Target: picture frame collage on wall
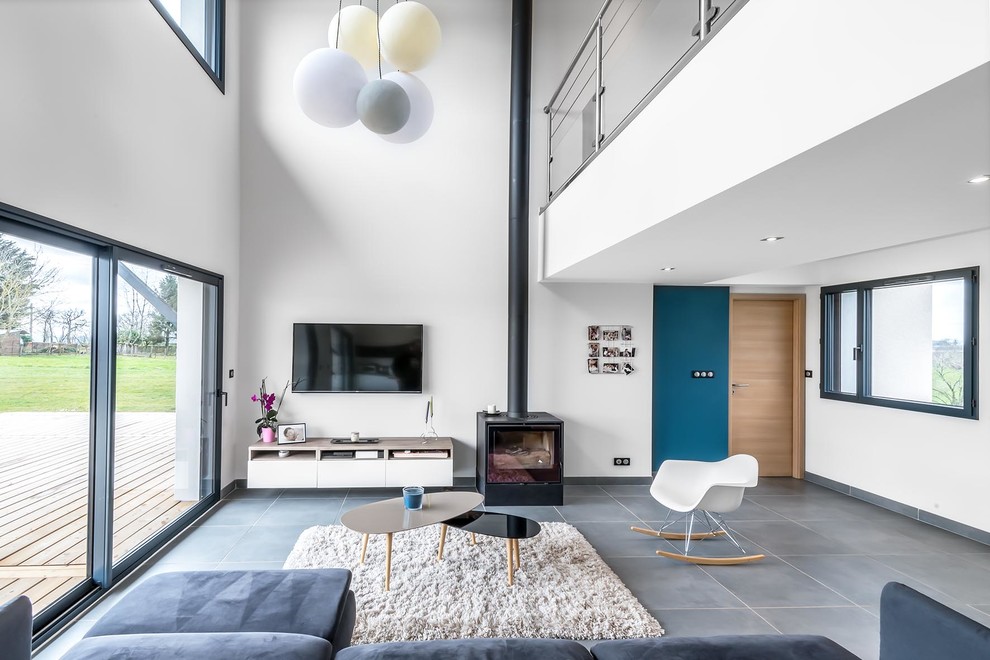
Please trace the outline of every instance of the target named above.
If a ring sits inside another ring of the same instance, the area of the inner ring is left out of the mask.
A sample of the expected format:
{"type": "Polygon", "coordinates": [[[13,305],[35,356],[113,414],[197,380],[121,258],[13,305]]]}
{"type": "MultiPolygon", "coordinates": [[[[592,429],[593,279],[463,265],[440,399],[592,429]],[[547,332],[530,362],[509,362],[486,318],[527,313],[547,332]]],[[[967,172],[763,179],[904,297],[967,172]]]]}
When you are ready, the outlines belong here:
{"type": "Polygon", "coordinates": [[[626,325],[589,325],[587,329],[587,369],[589,374],[621,374],[630,375],[636,370],[633,361],[636,356],[636,348],[633,344],[632,326],[626,325]]]}

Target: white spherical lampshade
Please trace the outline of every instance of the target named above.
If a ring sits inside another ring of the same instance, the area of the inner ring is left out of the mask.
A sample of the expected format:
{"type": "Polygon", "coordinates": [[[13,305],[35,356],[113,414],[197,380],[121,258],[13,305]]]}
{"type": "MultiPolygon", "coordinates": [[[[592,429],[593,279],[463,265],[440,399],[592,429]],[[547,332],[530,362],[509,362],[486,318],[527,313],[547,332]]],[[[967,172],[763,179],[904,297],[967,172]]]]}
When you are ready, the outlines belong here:
{"type": "Polygon", "coordinates": [[[299,64],[293,77],[293,87],[296,100],[303,112],[314,122],[328,127],[337,128],[351,125],[358,119],[357,106],[358,95],[367,82],[367,76],[356,60],[345,52],[330,48],[322,48],[309,53],[299,64]]]}
{"type": "Polygon", "coordinates": [[[342,8],[340,12],[333,17],[328,28],[328,39],[330,47],[335,47],[350,54],[365,68],[377,67],[378,61],[378,19],[376,13],[371,9],[362,5],[351,5],[342,8]],[[339,42],[338,39],[338,23],[339,25],[339,42]]]}
{"type": "Polygon", "coordinates": [[[385,135],[397,132],[407,123],[410,115],[410,102],[409,97],[403,88],[395,82],[388,80],[372,80],[363,87],[357,98],[357,110],[360,121],[371,131],[381,135],[385,135]]]}
{"type": "Polygon", "coordinates": [[[398,84],[408,95],[410,103],[410,112],[408,120],[402,128],[393,133],[381,135],[384,140],[393,143],[408,143],[416,140],[423,136],[431,126],[434,114],[434,104],[429,90],[421,80],[412,74],[403,72],[394,72],[384,76],[384,79],[398,84]]]}
{"type": "Polygon", "coordinates": [[[382,54],[385,59],[401,71],[415,71],[424,67],[433,56],[439,47],[441,40],[441,30],[437,19],[429,9],[418,2],[410,0],[393,5],[381,16],[380,31],[382,54]]]}

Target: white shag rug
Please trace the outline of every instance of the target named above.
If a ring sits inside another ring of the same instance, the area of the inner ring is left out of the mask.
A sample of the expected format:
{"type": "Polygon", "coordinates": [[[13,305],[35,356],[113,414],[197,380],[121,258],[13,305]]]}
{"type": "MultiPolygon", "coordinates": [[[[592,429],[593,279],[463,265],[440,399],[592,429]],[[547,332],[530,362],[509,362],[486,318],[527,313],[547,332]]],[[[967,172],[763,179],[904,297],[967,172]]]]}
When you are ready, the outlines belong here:
{"type": "Polygon", "coordinates": [[[514,586],[507,586],[506,540],[477,534],[477,546],[469,545],[470,534],[449,527],[443,561],[437,561],[439,525],[393,534],[390,592],[384,591],[385,535],[370,537],[365,564],[359,564],[361,535],[339,525],[313,527],[303,531],[284,565],[284,569],[345,567],[351,570],[358,609],[353,644],[456,638],[510,637],[594,640],[660,636],[665,631],[609,568],[585,538],[571,524],[542,522],[540,535],[520,541],[521,568],[514,573],[514,586]]]}

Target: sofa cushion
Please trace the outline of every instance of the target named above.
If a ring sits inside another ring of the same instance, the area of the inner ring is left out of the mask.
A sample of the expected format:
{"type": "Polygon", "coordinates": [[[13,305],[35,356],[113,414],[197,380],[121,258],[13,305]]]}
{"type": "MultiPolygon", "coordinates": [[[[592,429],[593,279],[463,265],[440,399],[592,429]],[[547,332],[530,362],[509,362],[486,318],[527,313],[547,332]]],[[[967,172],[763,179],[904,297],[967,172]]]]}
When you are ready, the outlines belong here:
{"type": "Polygon", "coordinates": [[[950,658],[954,660],[973,660],[990,658],[990,629],[958,612],[900,583],[890,582],[882,589],[880,613],[880,660],[908,660],[918,658],[950,658]]]}
{"type": "Polygon", "coordinates": [[[726,635],[706,637],[656,638],[621,640],[601,642],[591,648],[594,657],[600,660],[859,660],[856,656],[826,637],[805,635],[726,635]]]}
{"type": "Polygon", "coordinates": [[[30,601],[26,596],[22,595],[0,606],[0,641],[2,639],[3,657],[9,660],[30,660],[31,656],[32,630],[32,606],[30,601]]]}
{"type": "Polygon", "coordinates": [[[241,632],[280,632],[310,635],[332,641],[338,626],[351,631],[353,624],[353,602],[348,609],[348,598],[351,575],[347,569],[211,571],[166,573],[151,577],[131,590],[91,628],[86,637],[132,634],[241,632]]]}
{"type": "Polygon", "coordinates": [[[111,635],[86,638],[71,648],[61,660],[162,660],[180,658],[207,658],[211,660],[268,660],[275,657],[281,660],[329,660],[332,656],[332,645],[324,639],[306,634],[266,633],[190,633],[111,635]]]}
{"type": "Polygon", "coordinates": [[[591,660],[592,656],[585,647],[573,641],[552,639],[462,639],[407,642],[361,645],[341,650],[337,655],[337,660],[399,660],[412,658],[428,660],[591,660]]]}

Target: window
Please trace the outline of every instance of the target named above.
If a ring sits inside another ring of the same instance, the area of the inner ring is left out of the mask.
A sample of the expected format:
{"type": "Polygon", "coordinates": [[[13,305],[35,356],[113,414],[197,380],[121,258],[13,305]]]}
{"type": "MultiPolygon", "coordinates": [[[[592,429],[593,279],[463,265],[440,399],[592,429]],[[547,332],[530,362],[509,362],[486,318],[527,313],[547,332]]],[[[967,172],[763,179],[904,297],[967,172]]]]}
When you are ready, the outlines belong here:
{"type": "Polygon", "coordinates": [[[220,371],[223,283],[222,277],[44,219],[0,203],[0,423],[6,448],[0,516],[5,522],[0,541],[0,601],[22,593],[30,596],[34,611],[35,643],[40,643],[121,579],[219,499],[220,371]]]}
{"type": "Polygon", "coordinates": [[[822,374],[821,397],[968,418],[977,419],[977,345],[978,267],[822,288],[822,374]]]}
{"type": "Polygon", "coordinates": [[[152,3],[222,92],[224,88],[223,54],[224,50],[224,0],[151,0],[152,3]]]}

